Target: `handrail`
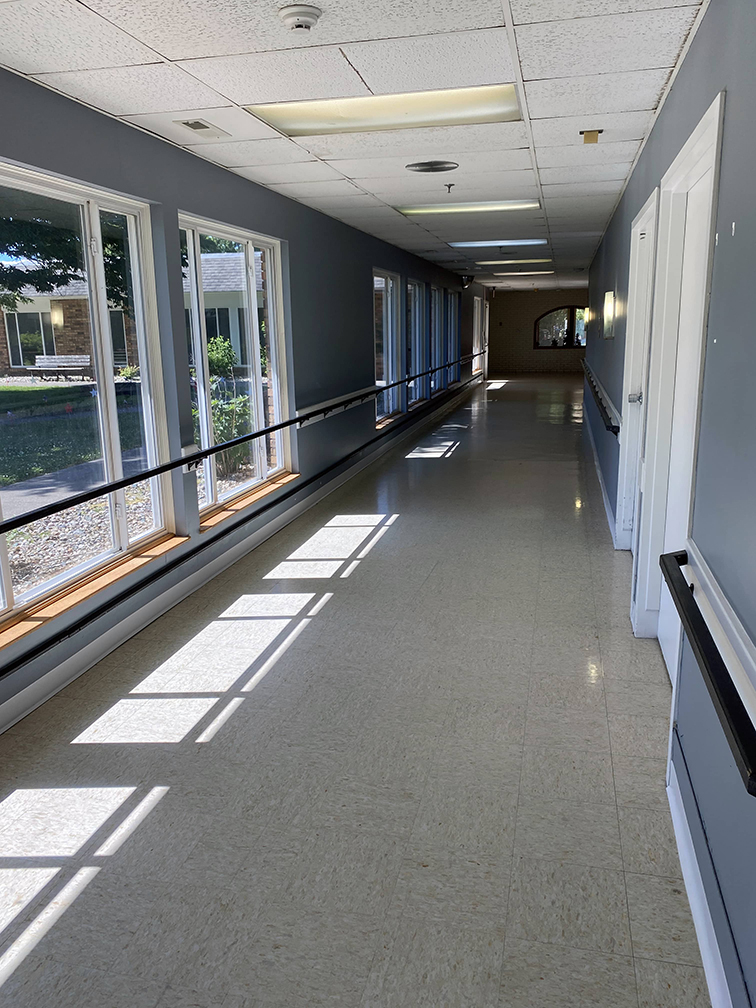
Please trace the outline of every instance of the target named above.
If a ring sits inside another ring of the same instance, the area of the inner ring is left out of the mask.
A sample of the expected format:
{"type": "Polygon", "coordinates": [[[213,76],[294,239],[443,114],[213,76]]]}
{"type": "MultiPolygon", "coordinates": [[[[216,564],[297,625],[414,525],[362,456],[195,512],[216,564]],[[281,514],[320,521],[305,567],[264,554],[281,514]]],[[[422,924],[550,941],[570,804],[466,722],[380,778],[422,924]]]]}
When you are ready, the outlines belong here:
{"type": "Polygon", "coordinates": [[[583,367],[588,384],[591,390],[602,420],[606,429],[617,437],[620,431],[619,425],[615,424],[602,398],[592,371],[586,361],[582,360],[583,367]]]}
{"type": "Polygon", "coordinates": [[[376,387],[369,391],[336,400],[327,407],[318,408],[295,417],[204,449],[200,449],[186,456],[166,462],[128,477],[102,484],[91,490],[80,493],[0,522],[0,535],[98,498],[182,467],[196,468],[201,461],[214,455],[295,425],[300,427],[316,418],[322,420],[334,413],[344,411],[352,405],[365,403],[387,391],[439,371],[443,371],[483,355],[486,351],[479,351],[416,374],[410,375],[394,383],[376,387]]]}
{"type": "Polygon", "coordinates": [[[732,679],[712,635],[694,598],[693,585],[688,584],[681,570],[688,562],[687,551],[680,551],[660,555],[660,567],[710,695],[736,764],[749,794],[756,796],[756,729],[732,679]]]}

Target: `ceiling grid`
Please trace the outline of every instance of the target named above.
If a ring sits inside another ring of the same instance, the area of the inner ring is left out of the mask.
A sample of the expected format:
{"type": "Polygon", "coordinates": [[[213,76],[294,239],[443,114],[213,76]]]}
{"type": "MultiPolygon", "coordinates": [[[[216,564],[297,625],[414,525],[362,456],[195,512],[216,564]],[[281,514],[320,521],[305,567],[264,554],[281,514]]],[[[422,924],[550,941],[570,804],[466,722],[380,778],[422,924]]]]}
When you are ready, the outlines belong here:
{"type": "Polygon", "coordinates": [[[702,0],[434,0],[432,10],[411,0],[391,0],[371,9],[361,0],[316,0],[323,14],[312,31],[291,32],[282,23],[274,0],[51,0],[0,0],[0,63],[10,69],[364,231],[493,286],[516,288],[586,286],[588,266],[654,121],[655,114],[701,15],[702,0]],[[367,117],[361,127],[322,127],[317,115],[350,115],[356,108],[367,117]],[[443,160],[459,166],[442,174],[410,172],[407,164],[443,160]],[[284,112],[317,123],[311,132],[280,126],[284,112]],[[469,117],[454,111],[458,101],[479,104],[469,117]],[[581,131],[598,131],[598,143],[585,143],[581,131]],[[425,107],[436,111],[425,120],[410,118],[425,107]],[[490,247],[454,247],[467,242],[490,242],[490,247]],[[384,120],[369,120],[379,106],[384,120]],[[489,112],[501,100],[501,115],[489,112]],[[402,121],[390,119],[402,107],[402,121]]]}

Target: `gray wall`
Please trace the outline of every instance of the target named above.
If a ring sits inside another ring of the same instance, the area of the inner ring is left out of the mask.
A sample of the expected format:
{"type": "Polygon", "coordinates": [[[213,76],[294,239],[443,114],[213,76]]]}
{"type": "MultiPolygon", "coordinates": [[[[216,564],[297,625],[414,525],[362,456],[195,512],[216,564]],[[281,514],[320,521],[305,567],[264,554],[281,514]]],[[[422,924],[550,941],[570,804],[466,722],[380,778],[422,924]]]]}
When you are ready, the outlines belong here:
{"type": "Polygon", "coordinates": [[[522,372],[582,372],[582,362],[585,352],[584,348],[556,349],[534,347],[534,329],[536,319],[550,310],[565,306],[585,307],[587,303],[587,289],[548,290],[496,291],[490,303],[489,350],[489,370],[492,375],[522,372]]]}
{"type": "MultiPolygon", "coordinates": [[[[590,274],[592,314],[601,311],[604,290],[615,289],[622,304],[626,304],[631,223],[718,92],[726,91],[719,199],[716,228],[720,238],[714,254],[708,334],[707,338],[693,530],[693,537],[752,637],[756,638],[756,407],[756,331],[753,308],[753,248],[756,219],[754,180],[756,153],[754,52],[756,48],[756,5],[749,0],[712,0],[596,257],[590,274]],[[736,221],[736,237],[731,236],[731,222],[736,221]]],[[[620,410],[625,339],[624,311],[617,321],[615,340],[605,341],[591,331],[586,357],[620,410]]],[[[610,499],[615,505],[617,440],[594,424],[593,428],[610,499]]]]}
{"type": "MultiPolygon", "coordinates": [[[[750,0],[712,0],[594,261],[590,276],[592,313],[600,313],[604,291],[615,289],[621,306],[626,305],[631,223],[718,92],[726,91],[720,183],[704,372],[692,536],[752,639],[756,639],[756,341],[753,306],[753,253],[755,224],[756,108],[756,5],[750,0]]],[[[756,976],[753,953],[756,931],[753,852],[756,847],[756,800],[746,793],[693,656],[686,645],[677,693],[677,736],[672,756],[735,1006],[756,1004],[756,976]]],[[[607,342],[590,333],[586,358],[620,409],[626,324],[623,310],[616,321],[616,339],[607,342]]],[[[587,413],[594,435],[606,486],[614,507],[617,487],[617,440],[603,430],[596,412],[589,406],[587,413]]]]}
{"type": "MultiPolygon", "coordinates": [[[[374,383],[372,268],[377,267],[452,290],[462,291],[460,277],[143,132],[119,122],[12,73],[0,69],[0,159],[125,194],[151,204],[161,350],[168,411],[168,431],[171,457],[178,457],[182,445],[193,442],[177,215],[181,211],[280,238],[284,244],[284,283],[288,333],[291,339],[294,397],[291,409],[304,408],[363,388],[374,383]]],[[[374,407],[368,404],[301,430],[298,436],[298,468],[305,479],[359,449],[375,436],[374,407]]],[[[475,284],[462,293],[462,352],[471,352],[473,296],[485,292],[475,284]]],[[[54,655],[26,670],[20,680],[2,682],[0,701],[56,660],[54,655]]],[[[196,504],[179,509],[180,529],[198,542],[196,504]]],[[[177,477],[174,483],[180,498],[184,487],[192,488],[192,478],[177,477]]],[[[206,556],[215,558],[242,536],[232,537],[206,556]]],[[[35,644],[49,631],[41,630],[32,635],[35,644]]],[[[111,622],[126,617],[121,611],[112,614],[111,622]]],[[[462,371],[463,380],[472,373],[469,364],[462,371]]],[[[101,622],[88,636],[105,630],[101,622]]],[[[75,646],[87,644],[82,637],[75,646]]]]}

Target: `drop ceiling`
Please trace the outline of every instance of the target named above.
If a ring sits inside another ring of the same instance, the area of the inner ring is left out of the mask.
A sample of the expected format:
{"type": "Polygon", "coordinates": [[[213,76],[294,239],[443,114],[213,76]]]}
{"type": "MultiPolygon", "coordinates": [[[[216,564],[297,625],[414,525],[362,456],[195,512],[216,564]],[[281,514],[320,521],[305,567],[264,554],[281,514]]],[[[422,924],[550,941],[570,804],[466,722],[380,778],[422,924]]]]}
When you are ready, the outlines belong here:
{"type": "Polygon", "coordinates": [[[701,7],[700,0],[437,0],[430,4],[401,0],[373,6],[361,0],[316,0],[324,14],[310,33],[292,33],[280,22],[276,0],[0,0],[0,62],[6,67],[181,146],[195,154],[353,226],[463,274],[477,274],[484,283],[511,288],[580,287],[587,284],[587,270],[701,7]],[[287,137],[247,111],[243,106],[496,85],[514,84],[522,117],[520,121],[287,137]],[[478,260],[533,258],[534,248],[458,249],[448,242],[544,238],[537,256],[552,258],[553,275],[494,277],[492,270],[528,270],[531,266],[476,266],[478,260]],[[539,209],[404,217],[395,207],[423,204],[496,201],[536,200],[539,209]],[[416,174],[404,166],[424,160],[454,160],[460,168],[444,174],[416,174]],[[179,122],[200,119],[216,130],[204,140],[179,122]],[[602,130],[597,144],[584,144],[580,130],[602,130]]]}

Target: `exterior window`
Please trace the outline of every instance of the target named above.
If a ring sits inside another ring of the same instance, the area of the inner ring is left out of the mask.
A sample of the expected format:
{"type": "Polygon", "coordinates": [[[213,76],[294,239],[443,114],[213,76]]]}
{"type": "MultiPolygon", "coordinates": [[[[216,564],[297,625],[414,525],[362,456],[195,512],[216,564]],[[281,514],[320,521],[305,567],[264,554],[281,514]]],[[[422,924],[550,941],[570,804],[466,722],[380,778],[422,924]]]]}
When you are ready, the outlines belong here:
{"type": "MultiPolygon", "coordinates": [[[[30,184],[12,175],[0,185],[0,324],[5,329],[0,348],[7,347],[8,357],[0,360],[0,509],[3,517],[12,517],[158,464],[139,265],[145,208],[117,197],[89,196],[60,183],[30,184]],[[49,380],[10,383],[1,377],[17,368],[49,380]]],[[[163,526],[159,481],[147,481],[10,532],[0,552],[3,607],[21,604],[82,574],[163,526]]]]}
{"type": "MultiPolygon", "coordinates": [[[[445,347],[444,333],[443,290],[433,287],[431,291],[430,306],[430,330],[431,368],[439,368],[445,363],[444,359],[445,347]]],[[[441,390],[445,385],[444,370],[434,370],[430,377],[431,394],[441,390]]]]}
{"type": "Polygon", "coordinates": [[[537,319],[535,325],[535,348],[558,349],[582,347],[586,346],[585,319],[586,309],[572,306],[566,306],[549,311],[537,319]]]}
{"type": "MultiPolygon", "coordinates": [[[[416,374],[426,370],[425,360],[424,319],[424,284],[411,280],[407,284],[406,364],[406,375],[416,374]]],[[[408,384],[408,404],[411,405],[425,398],[426,378],[418,378],[408,384]]]]}
{"type": "MultiPolygon", "coordinates": [[[[460,344],[459,311],[459,295],[455,292],[449,292],[447,296],[447,361],[457,361],[461,355],[460,344]]],[[[460,364],[452,364],[447,371],[447,383],[451,384],[460,380],[460,364]]]]}
{"type": "MultiPolygon", "coordinates": [[[[373,276],[375,380],[377,386],[389,385],[398,380],[399,338],[399,306],[398,302],[399,286],[399,278],[392,274],[375,270],[373,276]]],[[[379,394],[376,399],[376,419],[380,421],[398,411],[400,399],[398,387],[379,394]]]]}
{"type": "MultiPolygon", "coordinates": [[[[282,421],[282,355],[279,349],[279,325],[275,299],[280,277],[278,243],[248,233],[222,229],[189,219],[183,220],[180,234],[195,441],[204,449],[282,421]]],[[[200,509],[210,507],[268,478],[284,466],[286,443],[282,432],[276,432],[205,460],[197,478],[200,509]]]]}
{"type": "Polygon", "coordinates": [[[479,355],[473,358],[472,365],[472,373],[474,374],[483,370],[484,366],[484,359],[480,352],[484,349],[484,304],[483,299],[475,296],[473,306],[473,354],[479,355]]]}

